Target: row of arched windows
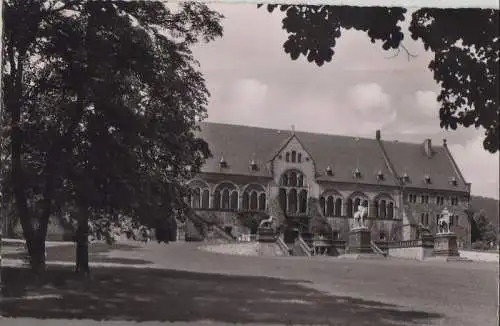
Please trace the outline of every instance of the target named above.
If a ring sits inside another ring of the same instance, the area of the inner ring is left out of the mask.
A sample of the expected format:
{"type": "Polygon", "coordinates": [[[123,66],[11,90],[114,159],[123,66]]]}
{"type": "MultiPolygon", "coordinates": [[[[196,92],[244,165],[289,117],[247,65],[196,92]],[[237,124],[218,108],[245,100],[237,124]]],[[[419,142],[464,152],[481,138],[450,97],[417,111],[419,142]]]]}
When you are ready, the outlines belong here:
{"type": "Polygon", "coordinates": [[[308,204],[307,189],[298,190],[294,188],[290,189],[280,188],[279,196],[281,209],[285,212],[292,215],[297,214],[303,214],[307,213],[307,202],[308,204]]]}
{"type": "Polygon", "coordinates": [[[285,154],[285,158],[286,162],[288,162],[297,163],[295,162],[301,163],[302,161],[302,154],[295,151],[290,151],[292,152],[286,152],[285,154]]]}
{"type": "Polygon", "coordinates": [[[259,185],[251,185],[246,188],[240,196],[240,191],[231,183],[223,183],[218,185],[211,196],[208,186],[204,187],[203,186],[193,187],[190,196],[187,198],[189,203],[192,208],[234,210],[255,210],[264,211],[266,208],[267,200],[265,191],[263,187],[259,185]]]}
{"type": "Polygon", "coordinates": [[[305,175],[301,172],[297,170],[290,170],[282,174],[280,181],[280,187],[279,196],[281,209],[285,212],[291,215],[307,213],[308,193],[305,175]]]}
{"type": "Polygon", "coordinates": [[[306,183],[305,176],[302,172],[294,170],[290,170],[290,171],[285,172],[282,176],[280,180],[280,186],[285,187],[294,187],[301,188],[305,187],[306,183]]]}
{"type": "MultiPolygon", "coordinates": [[[[353,198],[349,198],[346,203],[346,210],[345,215],[348,217],[353,217],[355,212],[358,210],[358,206],[362,204],[363,206],[367,207],[369,216],[385,219],[394,219],[394,203],[391,201],[381,200],[373,202],[371,208],[368,200],[358,197],[353,198]]],[[[331,195],[326,197],[320,197],[320,209],[324,216],[330,217],[337,216],[339,217],[343,215],[342,209],[343,203],[342,198],[331,195]]]]}

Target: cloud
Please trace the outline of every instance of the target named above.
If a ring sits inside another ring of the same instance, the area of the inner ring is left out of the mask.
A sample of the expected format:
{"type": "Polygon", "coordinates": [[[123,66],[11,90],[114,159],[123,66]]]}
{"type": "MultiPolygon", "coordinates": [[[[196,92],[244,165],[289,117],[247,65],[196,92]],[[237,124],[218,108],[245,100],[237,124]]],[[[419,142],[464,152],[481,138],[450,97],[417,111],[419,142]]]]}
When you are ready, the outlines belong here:
{"type": "Polygon", "coordinates": [[[250,108],[261,105],[265,100],[268,90],[268,86],[254,79],[244,78],[236,81],[232,87],[232,93],[231,93],[233,101],[239,104],[240,106],[243,105],[250,108]]]}
{"type": "Polygon", "coordinates": [[[386,93],[385,93],[380,85],[376,83],[364,83],[356,85],[349,90],[348,97],[350,104],[352,104],[353,108],[357,110],[362,113],[371,113],[373,109],[378,109],[388,110],[390,107],[391,97],[386,93]]]}
{"type": "Polygon", "coordinates": [[[439,104],[437,101],[437,93],[433,91],[424,91],[418,90],[415,94],[415,98],[416,108],[427,116],[431,118],[439,118],[439,104]]]}
{"type": "Polygon", "coordinates": [[[265,106],[268,89],[267,85],[255,79],[249,78],[241,78],[234,81],[230,81],[224,84],[219,84],[211,90],[212,95],[211,102],[208,108],[208,115],[209,121],[232,123],[248,124],[248,120],[255,116],[260,116],[265,106]]]}
{"type": "Polygon", "coordinates": [[[466,180],[467,181],[472,183],[471,188],[472,194],[477,195],[499,198],[499,158],[498,154],[491,154],[484,149],[482,143],[484,138],[483,136],[479,136],[463,145],[451,145],[450,149],[456,161],[466,180]]]}
{"type": "Polygon", "coordinates": [[[376,83],[360,83],[348,89],[347,97],[347,101],[345,105],[349,108],[354,110],[357,114],[355,125],[356,125],[372,133],[373,130],[380,129],[395,120],[397,116],[396,112],[391,105],[391,96],[385,92],[382,86],[376,83]]]}

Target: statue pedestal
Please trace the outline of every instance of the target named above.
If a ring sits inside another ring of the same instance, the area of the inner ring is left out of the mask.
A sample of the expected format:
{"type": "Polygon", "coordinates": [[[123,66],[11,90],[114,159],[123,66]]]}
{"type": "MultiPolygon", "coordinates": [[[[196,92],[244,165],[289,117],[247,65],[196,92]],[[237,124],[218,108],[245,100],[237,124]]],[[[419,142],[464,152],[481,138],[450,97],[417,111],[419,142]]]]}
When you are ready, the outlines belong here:
{"type": "Polygon", "coordinates": [[[261,227],[257,229],[257,241],[260,242],[275,242],[277,239],[277,234],[275,230],[271,228],[261,227]]]}
{"type": "Polygon", "coordinates": [[[455,233],[448,233],[435,234],[434,244],[433,257],[459,257],[457,242],[457,237],[455,233]]]}
{"type": "Polygon", "coordinates": [[[373,250],[371,247],[371,235],[370,231],[366,228],[356,228],[349,231],[348,245],[348,249],[347,254],[374,254],[373,250]]]}

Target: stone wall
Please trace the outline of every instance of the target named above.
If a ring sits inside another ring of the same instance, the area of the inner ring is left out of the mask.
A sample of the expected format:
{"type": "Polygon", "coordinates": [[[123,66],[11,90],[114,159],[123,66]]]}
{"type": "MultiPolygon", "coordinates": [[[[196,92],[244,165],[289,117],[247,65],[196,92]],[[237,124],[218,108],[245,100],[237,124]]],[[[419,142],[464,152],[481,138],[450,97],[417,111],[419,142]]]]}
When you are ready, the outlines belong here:
{"type": "Polygon", "coordinates": [[[411,247],[409,248],[389,248],[388,251],[389,256],[398,258],[413,259],[422,260],[426,258],[432,257],[433,248],[415,247],[411,247]]]}

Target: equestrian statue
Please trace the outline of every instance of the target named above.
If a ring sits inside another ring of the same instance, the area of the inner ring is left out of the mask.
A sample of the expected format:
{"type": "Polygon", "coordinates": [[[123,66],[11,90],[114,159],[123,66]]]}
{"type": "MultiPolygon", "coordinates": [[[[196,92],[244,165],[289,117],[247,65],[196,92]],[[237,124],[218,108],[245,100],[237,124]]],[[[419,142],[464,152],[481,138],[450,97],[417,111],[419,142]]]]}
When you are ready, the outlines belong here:
{"type": "Polygon", "coordinates": [[[451,217],[450,213],[446,207],[442,212],[442,213],[438,221],[438,233],[442,234],[445,233],[451,233],[450,226],[450,221],[451,217]]]}
{"type": "Polygon", "coordinates": [[[364,206],[359,204],[358,209],[354,214],[354,228],[366,228],[365,221],[368,212],[367,207],[364,206]]]}

